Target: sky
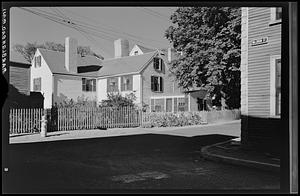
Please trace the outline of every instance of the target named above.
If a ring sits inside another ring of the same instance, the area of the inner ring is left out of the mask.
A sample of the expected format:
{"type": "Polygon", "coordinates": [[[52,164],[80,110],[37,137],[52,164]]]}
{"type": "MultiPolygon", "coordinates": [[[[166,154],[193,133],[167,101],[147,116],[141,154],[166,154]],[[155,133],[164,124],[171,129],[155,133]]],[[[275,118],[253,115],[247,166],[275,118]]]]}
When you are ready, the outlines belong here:
{"type": "Polygon", "coordinates": [[[130,49],[136,44],[149,48],[166,48],[171,46],[170,42],[163,36],[166,30],[171,24],[170,17],[177,7],[23,7],[28,10],[24,10],[18,7],[12,7],[10,10],[10,48],[15,44],[20,44],[24,45],[28,42],[41,44],[47,41],[64,44],[65,37],[73,37],[77,39],[79,45],[90,46],[93,51],[101,55],[106,59],[114,57],[114,40],[121,38],[129,39],[130,49]],[[38,12],[38,15],[28,11],[38,12]],[[72,25],[68,25],[68,21],[71,21],[72,25]],[[59,21],[60,23],[54,22],[59,21]]]}

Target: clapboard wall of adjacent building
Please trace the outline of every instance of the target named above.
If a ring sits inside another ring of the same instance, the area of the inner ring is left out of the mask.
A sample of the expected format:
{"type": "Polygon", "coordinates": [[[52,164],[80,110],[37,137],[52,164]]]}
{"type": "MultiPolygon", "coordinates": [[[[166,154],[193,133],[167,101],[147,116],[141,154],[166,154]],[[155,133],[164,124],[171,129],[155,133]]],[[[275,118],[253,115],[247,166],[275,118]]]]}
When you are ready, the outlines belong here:
{"type": "Polygon", "coordinates": [[[30,95],[30,64],[26,64],[13,62],[10,62],[10,78],[9,76],[10,84],[11,84],[21,93],[28,95],[30,95]]]}
{"type": "Polygon", "coordinates": [[[241,59],[241,139],[243,147],[251,148],[255,148],[276,154],[280,152],[280,141],[281,121],[279,117],[272,115],[271,111],[275,106],[271,106],[272,101],[271,75],[273,70],[271,70],[271,57],[275,55],[281,56],[281,22],[272,20],[272,8],[268,7],[243,7],[242,12],[241,59]]]}
{"type": "Polygon", "coordinates": [[[266,117],[270,116],[270,58],[273,55],[281,55],[281,24],[272,24],[271,19],[271,7],[250,7],[248,10],[248,75],[248,115],[257,116],[262,116],[266,117]],[[263,39],[266,38],[267,40],[266,44],[256,45],[252,45],[252,41],[259,40],[263,39]]]}

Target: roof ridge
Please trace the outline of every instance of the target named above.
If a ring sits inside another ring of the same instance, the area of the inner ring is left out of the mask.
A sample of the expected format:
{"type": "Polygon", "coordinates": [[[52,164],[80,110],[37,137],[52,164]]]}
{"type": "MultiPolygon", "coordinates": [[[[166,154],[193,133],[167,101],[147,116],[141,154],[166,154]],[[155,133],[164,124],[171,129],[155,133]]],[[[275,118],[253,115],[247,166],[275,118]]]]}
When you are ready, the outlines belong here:
{"type": "Polygon", "coordinates": [[[129,57],[133,57],[142,56],[150,53],[154,53],[157,51],[155,50],[150,52],[149,52],[139,55],[125,56],[120,58],[116,58],[104,59],[103,62],[108,61],[114,60],[121,59],[129,57]]]}
{"type": "MultiPolygon", "coordinates": [[[[49,51],[54,52],[61,53],[65,53],[65,50],[64,52],[60,51],[53,50],[42,48],[36,48],[40,50],[40,49],[49,51]]],[[[101,59],[96,56],[92,55],[88,55],[82,56],[79,54],[76,55],[82,58],[85,57],[94,57],[101,60],[101,59]]]]}

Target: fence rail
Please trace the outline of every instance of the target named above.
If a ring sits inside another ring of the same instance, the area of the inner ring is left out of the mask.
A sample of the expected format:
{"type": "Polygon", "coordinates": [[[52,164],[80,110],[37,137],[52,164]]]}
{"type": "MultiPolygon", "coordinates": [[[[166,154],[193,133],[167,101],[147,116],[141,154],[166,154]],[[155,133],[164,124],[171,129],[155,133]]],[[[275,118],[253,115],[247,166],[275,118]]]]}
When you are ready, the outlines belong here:
{"type": "MultiPolygon", "coordinates": [[[[140,109],[132,107],[107,108],[85,107],[73,107],[67,108],[54,108],[45,110],[43,109],[10,109],[10,134],[29,133],[40,132],[41,126],[42,115],[47,115],[47,131],[61,131],[87,129],[110,128],[139,127],[151,122],[152,112],[145,112],[140,109]]],[[[222,111],[204,111],[196,112],[201,118],[202,122],[212,123],[229,120],[240,119],[240,110],[224,110],[222,111]]],[[[179,112],[176,114],[185,113],[183,112],[179,112]]]]}

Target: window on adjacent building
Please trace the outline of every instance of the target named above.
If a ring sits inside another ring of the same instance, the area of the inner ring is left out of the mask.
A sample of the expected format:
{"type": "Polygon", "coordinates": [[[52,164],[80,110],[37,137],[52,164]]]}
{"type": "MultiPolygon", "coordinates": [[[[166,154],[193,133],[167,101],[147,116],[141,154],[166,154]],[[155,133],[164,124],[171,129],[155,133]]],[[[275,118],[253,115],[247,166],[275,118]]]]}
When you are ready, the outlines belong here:
{"type": "Polygon", "coordinates": [[[118,77],[114,77],[112,78],[108,78],[107,81],[107,92],[115,92],[119,91],[118,88],[118,77]]]}
{"type": "Polygon", "coordinates": [[[92,79],[82,78],[82,90],[85,91],[96,91],[96,79],[92,79]]]}
{"type": "Polygon", "coordinates": [[[282,18],[282,7],[277,7],[275,11],[275,20],[281,20],[282,18]]]}
{"type": "Polygon", "coordinates": [[[270,64],[271,74],[270,89],[271,87],[270,96],[270,112],[271,116],[280,116],[281,114],[281,59],[280,55],[274,55],[276,56],[271,56],[271,62],[270,64]]]}
{"type": "Polygon", "coordinates": [[[122,76],[121,79],[121,91],[129,91],[133,90],[133,77],[132,75],[130,76],[122,76]]]}
{"type": "Polygon", "coordinates": [[[37,78],[34,78],[33,81],[33,91],[41,91],[41,77],[37,78]]]}
{"type": "Polygon", "coordinates": [[[163,69],[163,60],[161,58],[157,58],[157,57],[153,59],[153,65],[155,70],[162,71],[163,69]]]}
{"type": "Polygon", "coordinates": [[[151,90],[155,92],[163,92],[163,78],[158,76],[151,76],[151,90]]]}
{"type": "Polygon", "coordinates": [[[275,70],[276,68],[275,75],[276,73],[275,78],[275,84],[276,92],[275,94],[276,98],[275,103],[276,107],[275,110],[275,115],[280,115],[281,113],[281,59],[276,59],[275,62],[275,70]]]}
{"type": "Polygon", "coordinates": [[[271,8],[271,18],[270,25],[276,24],[281,22],[282,18],[282,7],[273,7],[275,8],[271,8]]]}
{"type": "Polygon", "coordinates": [[[35,68],[40,67],[41,67],[41,56],[36,56],[34,62],[35,68]]]}

